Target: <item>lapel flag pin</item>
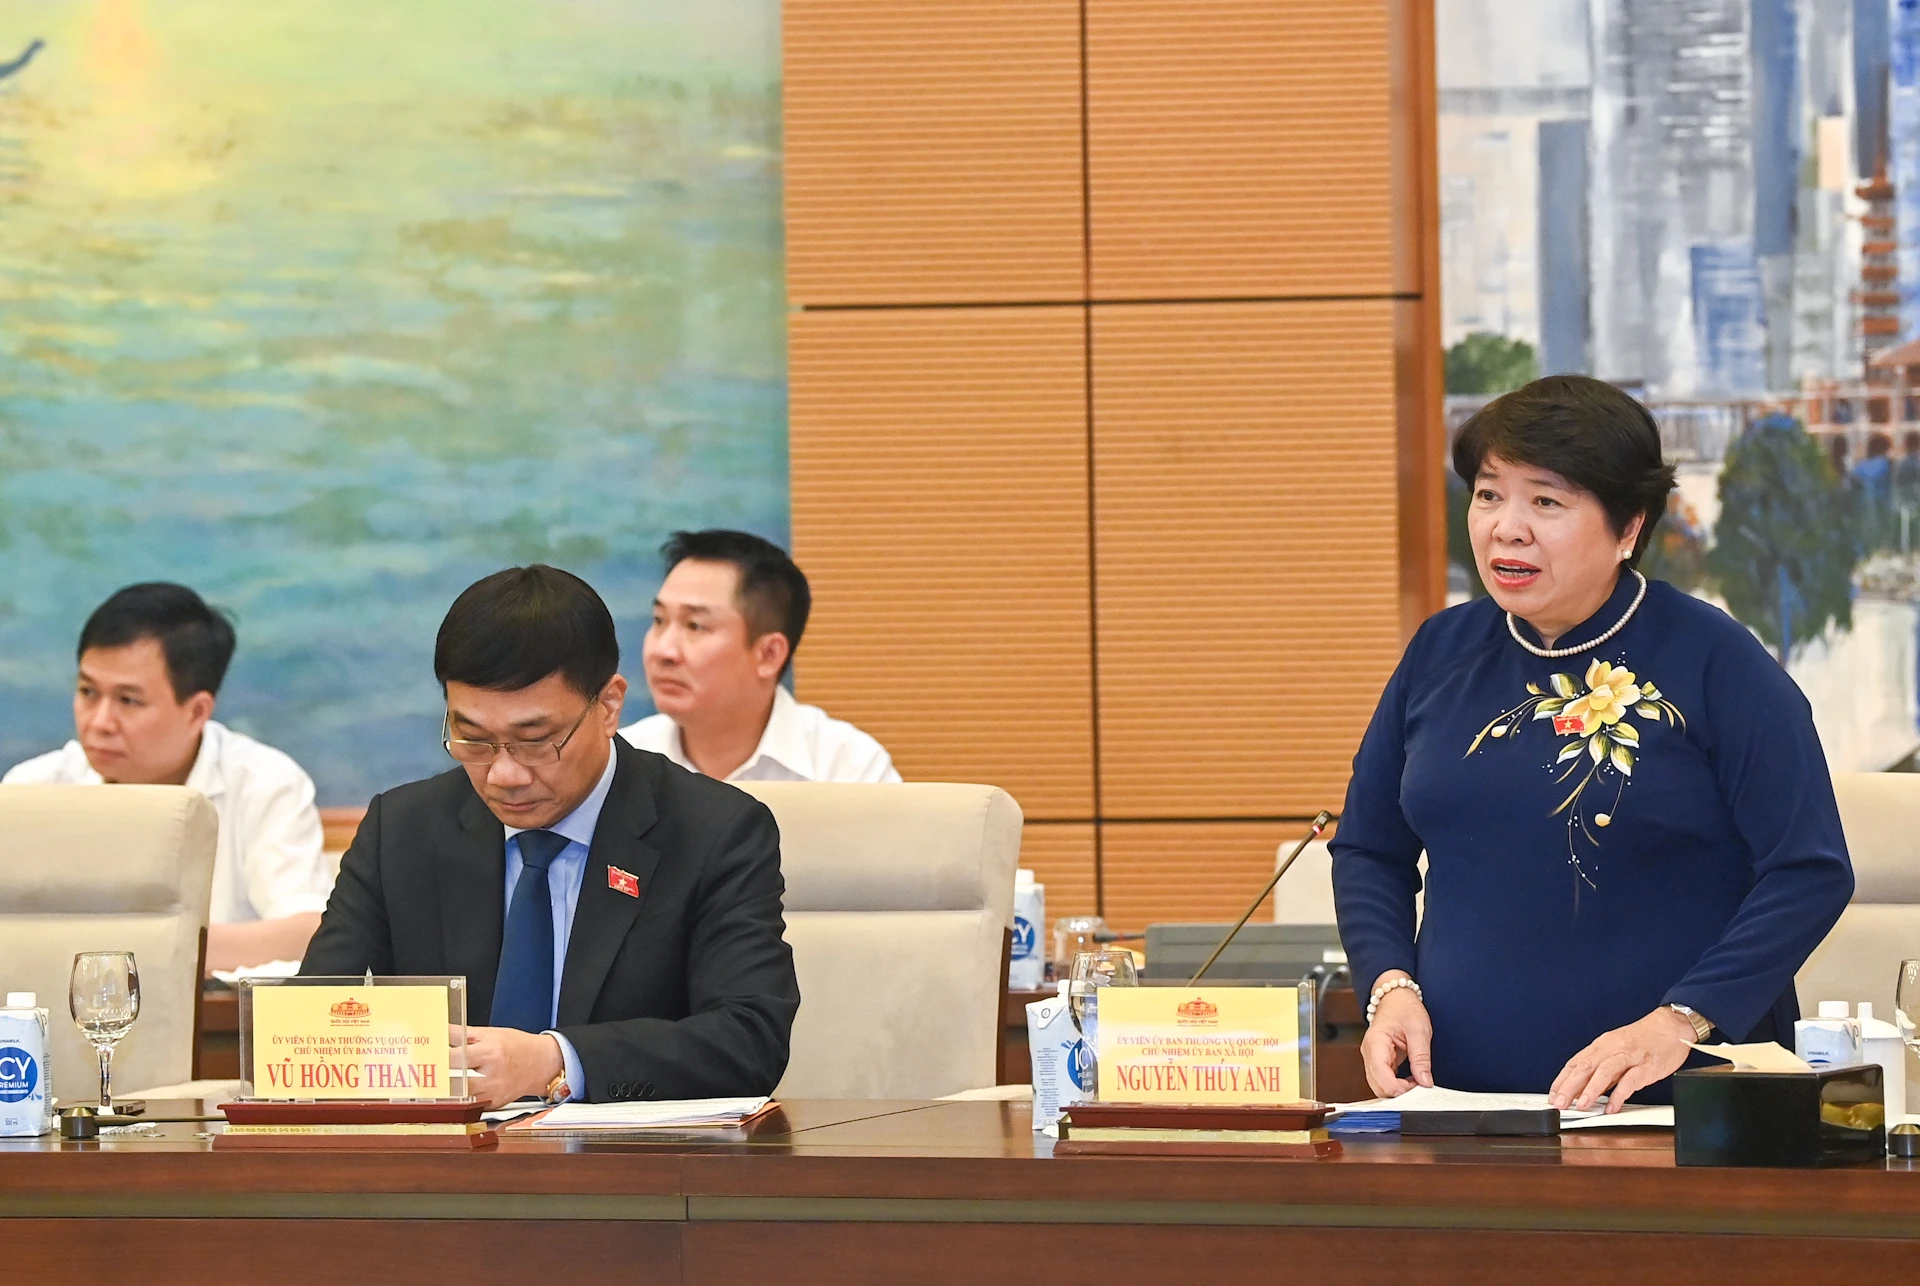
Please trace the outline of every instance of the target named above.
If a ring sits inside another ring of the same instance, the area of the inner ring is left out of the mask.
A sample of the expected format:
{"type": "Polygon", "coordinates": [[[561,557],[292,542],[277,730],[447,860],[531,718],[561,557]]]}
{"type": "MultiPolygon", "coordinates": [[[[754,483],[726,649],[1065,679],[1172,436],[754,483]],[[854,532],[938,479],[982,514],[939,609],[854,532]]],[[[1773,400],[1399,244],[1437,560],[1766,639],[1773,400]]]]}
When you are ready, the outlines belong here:
{"type": "Polygon", "coordinates": [[[635,875],[616,867],[608,866],[608,887],[635,898],[640,897],[640,884],[635,875]]]}

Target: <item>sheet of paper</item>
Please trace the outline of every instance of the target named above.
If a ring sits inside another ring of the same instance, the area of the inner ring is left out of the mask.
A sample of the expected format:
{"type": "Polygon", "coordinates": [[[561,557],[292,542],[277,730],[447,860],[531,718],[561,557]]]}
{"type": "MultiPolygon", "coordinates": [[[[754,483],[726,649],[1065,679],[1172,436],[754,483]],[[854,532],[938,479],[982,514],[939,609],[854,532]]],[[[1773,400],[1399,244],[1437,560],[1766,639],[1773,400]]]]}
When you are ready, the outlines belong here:
{"type": "Polygon", "coordinates": [[[765,1108],[770,1101],[767,1097],[608,1103],[568,1103],[555,1107],[534,1123],[540,1129],[615,1129],[680,1128],[715,1125],[734,1125],[765,1108]]]}
{"type": "Polygon", "coordinates": [[[1720,1044],[1714,1045],[1691,1044],[1692,1048],[1706,1054],[1729,1061],[1737,1068],[1747,1068],[1759,1071],[1805,1072],[1813,1070],[1809,1064],[1787,1049],[1772,1041],[1741,1045],[1720,1044]]]}
{"type": "Polygon", "coordinates": [[[1630,1103],[1619,1112],[1612,1115],[1583,1115],[1563,1113],[1562,1130],[1640,1127],[1674,1129],[1674,1108],[1670,1105],[1648,1105],[1636,1106],[1630,1103]]]}
{"type": "MultiPolygon", "coordinates": [[[[1442,1087],[1416,1087],[1396,1098],[1384,1098],[1339,1106],[1336,1114],[1359,1111],[1371,1112],[1438,1111],[1542,1111],[1550,1106],[1545,1094],[1484,1093],[1452,1090],[1442,1087]]],[[[1597,1111],[1583,1112],[1567,1108],[1560,1113],[1563,1121],[1597,1114],[1597,1111]]]]}
{"type": "Polygon", "coordinates": [[[212,977],[231,984],[249,978],[280,978],[293,977],[298,974],[301,962],[297,960],[276,960],[253,966],[242,967],[234,970],[213,970],[212,977]]]}

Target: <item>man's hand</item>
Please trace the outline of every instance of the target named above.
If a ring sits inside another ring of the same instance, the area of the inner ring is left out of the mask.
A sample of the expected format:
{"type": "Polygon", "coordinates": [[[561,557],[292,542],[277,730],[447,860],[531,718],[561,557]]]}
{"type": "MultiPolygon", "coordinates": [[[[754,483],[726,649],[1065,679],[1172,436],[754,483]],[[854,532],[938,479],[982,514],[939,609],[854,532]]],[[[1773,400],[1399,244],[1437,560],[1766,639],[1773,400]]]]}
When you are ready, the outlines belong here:
{"type": "Polygon", "coordinates": [[[1684,1063],[1695,1035],[1692,1023],[1675,1011],[1662,1007],[1633,1023],[1602,1034],[1568,1062],[1550,1087],[1549,1103],[1556,1108],[1590,1110],[1609,1089],[1607,1114],[1619,1113],[1631,1094],[1673,1073],[1684,1063]]]}
{"type": "MultiPolygon", "coordinates": [[[[1416,1086],[1432,1087],[1431,1065],[1431,1020],[1418,993],[1409,987],[1401,987],[1388,992],[1380,1001],[1373,1020],[1363,1037],[1361,1050],[1367,1081],[1377,1096],[1394,1098],[1416,1086]],[[1404,1081],[1395,1074],[1403,1058],[1408,1064],[1413,1079],[1404,1081]]],[[[1382,975],[1376,984],[1407,975],[1398,970],[1382,975]]]]}
{"type": "MultiPolygon", "coordinates": [[[[522,1096],[543,1096],[550,1081],[564,1071],[564,1060],[558,1040],[545,1033],[530,1033],[511,1028],[469,1027],[464,1052],[466,1068],[482,1073],[481,1078],[468,1081],[470,1089],[488,1110],[500,1108],[522,1096]]],[[[460,1051],[455,1051],[456,1066],[460,1060],[460,1051]]]]}

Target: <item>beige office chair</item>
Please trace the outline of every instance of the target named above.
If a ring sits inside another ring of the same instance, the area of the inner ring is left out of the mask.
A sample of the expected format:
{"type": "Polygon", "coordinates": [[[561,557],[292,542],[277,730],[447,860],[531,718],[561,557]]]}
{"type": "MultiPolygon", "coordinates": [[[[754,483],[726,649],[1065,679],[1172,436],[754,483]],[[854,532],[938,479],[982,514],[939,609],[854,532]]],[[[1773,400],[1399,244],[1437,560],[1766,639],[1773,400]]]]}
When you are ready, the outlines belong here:
{"type": "Polygon", "coordinates": [[[1835,926],[1797,974],[1796,985],[1802,1010],[1809,1015],[1820,1000],[1871,1001],[1878,1018],[1892,1022],[1896,976],[1901,959],[1920,958],[1920,842],[1920,773],[1840,773],[1832,778],[1856,879],[1855,895],[1835,926]]]}
{"type": "Polygon", "coordinates": [[[51,1014],[53,1091],[64,1101],[93,1100],[98,1094],[97,1057],[70,1020],[68,995],[73,956],[88,950],[125,950],[135,953],[143,996],[139,1018],[115,1051],[112,1076],[117,1094],[190,1077],[196,1038],[196,1000],[199,993],[202,931],[207,926],[218,820],[212,804],[197,791],[171,786],[15,786],[0,787],[0,832],[8,848],[0,864],[0,991],[33,991],[51,1014]]]}
{"type": "Polygon", "coordinates": [[[802,1000],[793,1031],[791,1061],[777,1092],[782,1096],[813,1098],[932,1098],[995,1084],[1005,961],[1023,814],[1010,795],[996,788],[969,784],[739,783],[771,808],[781,830],[787,933],[795,958],[802,1000]]]}

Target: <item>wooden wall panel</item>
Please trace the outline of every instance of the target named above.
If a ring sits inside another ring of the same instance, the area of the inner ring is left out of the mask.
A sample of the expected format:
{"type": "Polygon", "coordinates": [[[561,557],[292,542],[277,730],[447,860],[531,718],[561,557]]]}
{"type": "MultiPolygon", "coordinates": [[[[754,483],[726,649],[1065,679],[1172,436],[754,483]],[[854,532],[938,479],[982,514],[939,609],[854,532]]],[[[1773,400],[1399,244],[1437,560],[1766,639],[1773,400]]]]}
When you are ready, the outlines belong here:
{"type": "Polygon", "coordinates": [[[1095,307],[1093,326],[1099,684],[1103,815],[1113,817],[1302,817],[1341,805],[1351,754],[1400,651],[1393,303],[1372,301],[1095,307]]]}
{"type": "MultiPolygon", "coordinates": [[[[1390,73],[1392,96],[1389,124],[1392,134],[1394,293],[1422,299],[1432,308],[1430,316],[1422,315],[1422,325],[1431,325],[1433,364],[1441,365],[1439,158],[1434,0],[1386,0],[1390,24],[1390,73]]],[[[1441,382],[1435,382],[1434,415],[1440,416],[1441,382]]]]}
{"type": "Polygon", "coordinates": [[[1035,871],[1037,880],[1045,886],[1047,925],[1049,931],[1053,920],[1061,916],[1097,913],[1096,882],[1096,837],[1093,823],[1028,822],[1023,829],[1020,866],[1035,871]]]}
{"type": "Polygon", "coordinates": [[[799,304],[1077,300],[1084,297],[1079,0],[944,0],[932,5],[894,0],[795,0],[784,8],[788,296],[799,304]]]}
{"type": "Polygon", "coordinates": [[[1396,358],[1399,436],[1402,639],[1410,639],[1424,619],[1446,605],[1445,477],[1449,471],[1444,408],[1444,362],[1440,284],[1440,228],[1436,58],[1434,0],[1388,0],[1392,26],[1395,211],[1396,358]]]}
{"type": "Polygon", "coordinates": [[[811,579],[815,610],[796,660],[798,693],[879,737],[908,779],[983,782],[1009,789],[1030,819],[1094,816],[1084,316],[1079,307],[805,312],[791,318],[790,343],[792,509],[795,557],[811,579]]]}
{"type": "Polygon", "coordinates": [[[791,300],[793,544],[816,587],[815,617],[798,658],[800,694],[874,731],[910,778],[987,781],[1009,788],[1027,812],[1024,859],[1049,885],[1049,916],[1102,905],[1115,924],[1236,915],[1297,820],[1341,803],[1352,752],[1404,639],[1445,597],[1437,290],[1438,224],[1432,0],[949,0],[786,0],[785,11],[788,292],[791,300]]]}
{"type": "MultiPolygon", "coordinates": [[[[1105,890],[1105,918],[1116,928],[1134,932],[1156,922],[1232,922],[1273,871],[1279,846],[1306,833],[1304,824],[1236,822],[1183,823],[1137,822],[1105,825],[1102,838],[1102,861],[1105,890]]],[[[1272,896],[1267,897],[1254,918],[1271,921],[1272,896]]]]}
{"type": "Polygon", "coordinates": [[[1174,4],[1165,0],[1087,0],[1087,91],[1092,293],[1095,300],[1383,294],[1396,289],[1396,213],[1415,213],[1418,207],[1396,199],[1396,184],[1416,181],[1394,169],[1393,87],[1395,17],[1404,0],[1213,0],[1174,4]]]}
{"type": "Polygon", "coordinates": [[[1441,319],[1436,297],[1394,300],[1400,591],[1400,636],[1409,641],[1422,622],[1445,605],[1447,576],[1445,476],[1451,471],[1444,407],[1444,353],[1431,338],[1440,335],[1441,319]]]}

